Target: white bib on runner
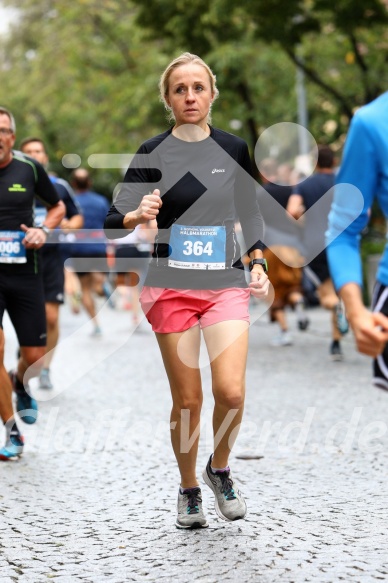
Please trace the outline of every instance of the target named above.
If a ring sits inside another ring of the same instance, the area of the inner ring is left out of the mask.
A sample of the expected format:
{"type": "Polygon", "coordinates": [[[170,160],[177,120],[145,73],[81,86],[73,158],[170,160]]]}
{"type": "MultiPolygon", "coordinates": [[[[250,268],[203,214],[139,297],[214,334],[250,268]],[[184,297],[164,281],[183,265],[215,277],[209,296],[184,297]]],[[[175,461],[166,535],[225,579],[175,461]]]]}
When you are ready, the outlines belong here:
{"type": "Polygon", "coordinates": [[[14,264],[27,263],[26,250],[22,242],[25,236],[24,231],[0,231],[0,263],[14,264]]]}

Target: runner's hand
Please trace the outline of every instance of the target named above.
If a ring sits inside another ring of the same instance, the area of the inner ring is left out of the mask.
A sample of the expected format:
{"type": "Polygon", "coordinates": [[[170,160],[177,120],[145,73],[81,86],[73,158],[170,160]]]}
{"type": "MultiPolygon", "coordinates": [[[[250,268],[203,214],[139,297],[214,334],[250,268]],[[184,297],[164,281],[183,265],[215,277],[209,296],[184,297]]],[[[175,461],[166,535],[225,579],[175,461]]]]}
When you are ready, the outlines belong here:
{"type": "Polygon", "coordinates": [[[388,341],[388,318],[379,312],[371,312],[365,308],[354,317],[348,320],[353,331],[358,351],[375,358],[382,353],[388,341]]]}
{"type": "Polygon", "coordinates": [[[143,198],[138,208],[135,212],[136,218],[141,220],[139,221],[143,223],[156,218],[162,205],[162,200],[160,196],[160,191],[157,189],[155,189],[152,194],[146,195],[143,198]]]}
{"type": "Polygon", "coordinates": [[[69,219],[65,218],[61,221],[61,222],[59,226],[62,231],[66,234],[70,233],[73,229],[71,227],[71,222],[69,219]]]}
{"type": "Polygon", "coordinates": [[[22,242],[26,249],[38,249],[42,247],[45,243],[47,238],[45,233],[42,229],[33,227],[28,227],[24,224],[20,224],[21,230],[25,232],[25,237],[22,242]]]}
{"type": "Polygon", "coordinates": [[[250,291],[252,295],[256,298],[260,299],[261,298],[265,298],[268,294],[270,283],[267,275],[261,267],[250,272],[251,277],[251,281],[249,284],[250,291]]]}

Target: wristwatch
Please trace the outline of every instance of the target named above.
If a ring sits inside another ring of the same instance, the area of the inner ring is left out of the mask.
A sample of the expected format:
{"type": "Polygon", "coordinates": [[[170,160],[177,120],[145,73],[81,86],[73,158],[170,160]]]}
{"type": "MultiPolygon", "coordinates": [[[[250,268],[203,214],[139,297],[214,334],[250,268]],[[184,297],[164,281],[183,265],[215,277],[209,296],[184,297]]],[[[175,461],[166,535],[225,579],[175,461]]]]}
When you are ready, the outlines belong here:
{"type": "Polygon", "coordinates": [[[254,259],[249,262],[249,269],[251,272],[255,264],[256,265],[262,265],[264,272],[267,273],[268,271],[268,267],[267,260],[263,258],[258,258],[260,259],[254,259]]]}
{"type": "Polygon", "coordinates": [[[49,229],[46,225],[42,224],[39,228],[44,232],[46,236],[49,236],[50,232],[51,232],[50,227],[49,229]]]}

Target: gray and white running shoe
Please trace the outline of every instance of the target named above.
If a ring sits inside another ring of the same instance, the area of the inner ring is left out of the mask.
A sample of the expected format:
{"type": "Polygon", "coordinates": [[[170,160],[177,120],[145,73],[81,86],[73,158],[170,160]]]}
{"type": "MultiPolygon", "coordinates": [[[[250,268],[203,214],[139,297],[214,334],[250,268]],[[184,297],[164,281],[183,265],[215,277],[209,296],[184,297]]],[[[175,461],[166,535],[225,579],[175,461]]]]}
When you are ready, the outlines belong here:
{"type": "Polygon", "coordinates": [[[182,494],[179,489],[178,495],[177,508],[178,514],[176,522],[176,528],[186,529],[205,528],[209,526],[203,511],[201,490],[198,486],[187,490],[182,494]]]}
{"type": "Polygon", "coordinates": [[[211,463],[212,457],[211,455],[203,474],[204,481],[211,489],[215,496],[215,510],[220,518],[227,521],[233,521],[245,518],[247,511],[246,503],[241,493],[237,488],[230,471],[226,471],[213,473],[211,469],[211,463]]]}
{"type": "Polygon", "coordinates": [[[42,370],[39,377],[39,388],[44,389],[50,390],[53,389],[53,385],[51,381],[49,369],[42,369],[42,370]]]}

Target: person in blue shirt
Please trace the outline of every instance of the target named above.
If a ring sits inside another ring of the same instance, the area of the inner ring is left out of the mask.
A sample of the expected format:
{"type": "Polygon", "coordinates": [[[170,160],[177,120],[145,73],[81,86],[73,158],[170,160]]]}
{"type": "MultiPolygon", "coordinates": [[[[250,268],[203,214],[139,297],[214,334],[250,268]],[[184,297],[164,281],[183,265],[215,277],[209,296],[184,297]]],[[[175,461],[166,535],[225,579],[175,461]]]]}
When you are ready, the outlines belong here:
{"type": "Polygon", "coordinates": [[[360,352],[374,357],[374,385],[388,390],[388,249],[386,245],[378,269],[372,303],[372,312],[366,308],[362,299],[362,266],[359,246],[361,234],[368,222],[373,201],[377,201],[386,218],[388,217],[388,91],[375,100],[359,109],[352,120],[345,145],[341,167],[336,178],[336,187],[332,206],[329,216],[329,223],[327,235],[328,246],[327,251],[331,274],[335,287],[344,302],[349,322],[354,334],[357,348],[360,352]],[[353,195],[339,186],[344,183],[351,184],[359,190],[363,198],[363,207],[358,217],[345,228],[351,214],[357,214],[357,206],[359,199],[355,191],[353,195]]]}
{"type": "MultiPolygon", "coordinates": [[[[84,229],[75,243],[71,245],[71,262],[80,281],[82,296],[82,303],[94,326],[92,336],[101,336],[101,330],[97,315],[97,312],[93,292],[98,278],[100,286],[110,302],[111,289],[107,290],[108,282],[105,275],[107,271],[106,250],[107,241],[103,229],[104,222],[110,206],[108,200],[102,195],[91,190],[92,183],[88,170],[81,168],[77,168],[72,172],[71,183],[76,195],[76,200],[81,209],[84,219],[84,229]]],[[[113,307],[113,303],[109,304],[113,307]]]]}
{"type": "Polygon", "coordinates": [[[303,225],[302,244],[304,248],[303,252],[306,257],[314,251],[314,256],[304,268],[304,272],[307,278],[315,285],[320,304],[324,309],[328,310],[331,316],[331,332],[332,338],[329,351],[332,359],[338,361],[344,359],[340,342],[342,337],[348,330],[348,325],[343,316],[342,305],[336,293],[331,279],[325,247],[325,233],[332,200],[332,193],[335,180],[334,166],[335,162],[334,153],[330,146],[321,144],[318,148],[317,163],[315,173],[295,186],[287,204],[287,210],[294,218],[299,219],[303,214],[303,225]]]}

